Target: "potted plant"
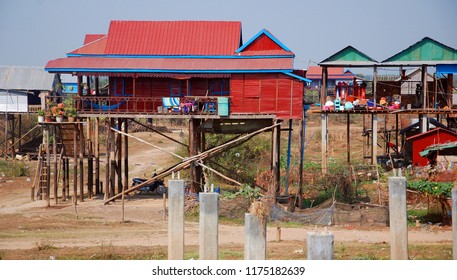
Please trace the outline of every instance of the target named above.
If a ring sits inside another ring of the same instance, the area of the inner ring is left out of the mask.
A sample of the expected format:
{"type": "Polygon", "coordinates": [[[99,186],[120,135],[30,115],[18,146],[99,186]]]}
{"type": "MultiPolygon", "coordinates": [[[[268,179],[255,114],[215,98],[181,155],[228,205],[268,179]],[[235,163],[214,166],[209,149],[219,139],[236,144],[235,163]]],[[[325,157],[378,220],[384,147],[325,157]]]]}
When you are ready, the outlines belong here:
{"type": "Polygon", "coordinates": [[[57,122],[62,122],[65,114],[64,108],[64,104],[62,103],[60,103],[55,106],[51,108],[52,115],[55,117],[57,122]]]}
{"type": "Polygon", "coordinates": [[[68,116],[68,121],[70,122],[74,122],[76,118],[77,114],[77,112],[75,108],[73,107],[69,108],[68,107],[65,111],[67,118],[68,116]]]}
{"type": "Polygon", "coordinates": [[[45,121],[45,111],[41,109],[37,111],[38,115],[38,122],[41,123],[45,121]]]}
{"type": "Polygon", "coordinates": [[[73,97],[71,96],[67,96],[67,97],[64,101],[63,100],[65,113],[68,118],[69,123],[70,122],[74,122],[77,115],[77,111],[74,105],[73,97]]]}

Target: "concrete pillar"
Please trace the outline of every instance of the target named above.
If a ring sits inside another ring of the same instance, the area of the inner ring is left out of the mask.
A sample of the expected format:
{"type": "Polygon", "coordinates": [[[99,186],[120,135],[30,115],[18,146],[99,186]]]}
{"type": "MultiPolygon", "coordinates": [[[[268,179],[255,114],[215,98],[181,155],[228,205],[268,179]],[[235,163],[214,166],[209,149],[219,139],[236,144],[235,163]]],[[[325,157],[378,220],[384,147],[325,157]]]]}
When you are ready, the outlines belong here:
{"type": "Polygon", "coordinates": [[[457,188],[455,187],[454,187],[451,192],[452,194],[452,230],[453,250],[453,259],[456,260],[457,260],[457,188]]]}
{"type": "Polygon", "coordinates": [[[169,180],[168,194],[169,198],[168,217],[168,260],[184,260],[184,180],[169,180]]]}
{"type": "Polygon", "coordinates": [[[255,215],[247,213],[245,213],[245,236],[244,259],[247,260],[266,260],[266,221],[260,222],[259,218],[255,215]]]}
{"type": "Polygon", "coordinates": [[[331,233],[326,231],[324,232],[307,232],[307,260],[333,260],[334,252],[334,235],[331,233]]]}
{"type": "Polygon", "coordinates": [[[219,193],[200,193],[199,197],[200,205],[199,233],[199,259],[204,260],[218,260],[218,201],[219,193]]]}
{"type": "Polygon", "coordinates": [[[390,242],[391,250],[391,260],[408,260],[408,247],[407,249],[408,241],[407,222],[406,199],[406,181],[405,177],[388,177],[389,193],[389,218],[390,226],[391,244],[390,242]]]}

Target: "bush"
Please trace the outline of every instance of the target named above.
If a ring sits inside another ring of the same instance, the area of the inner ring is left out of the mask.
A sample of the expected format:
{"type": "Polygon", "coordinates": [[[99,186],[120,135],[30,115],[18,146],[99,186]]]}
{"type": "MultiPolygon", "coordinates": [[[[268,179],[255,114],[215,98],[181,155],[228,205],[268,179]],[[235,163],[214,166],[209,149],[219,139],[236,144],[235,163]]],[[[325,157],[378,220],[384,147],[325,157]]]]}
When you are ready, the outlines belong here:
{"type": "Polygon", "coordinates": [[[0,160],[0,173],[4,174],[4,176],[11,177],[13,177],[28,176],[29,174],[28,166],[23,162],[13,161],[0,160]]]}

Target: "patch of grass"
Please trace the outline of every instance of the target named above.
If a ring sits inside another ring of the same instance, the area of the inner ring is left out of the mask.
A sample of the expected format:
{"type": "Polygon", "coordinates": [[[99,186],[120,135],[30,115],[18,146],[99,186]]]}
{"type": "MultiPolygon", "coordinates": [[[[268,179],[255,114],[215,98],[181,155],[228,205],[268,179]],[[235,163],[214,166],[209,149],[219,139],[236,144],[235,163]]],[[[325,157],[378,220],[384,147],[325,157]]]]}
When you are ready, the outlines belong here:
{"type": "Polygon", "coordinates": [[[229,225],[244,225],[244,223],[245,223],[243,219],[234,218],[230,218],[222,216],[219,216],[219,222],[220,224],[229,225]]]}
{"type": "Polygon", "coordinates": [[[25,162],[14,161],[0,160],[0,173],[3,174],[8,177],[14,177],[27,176],[29,175],[29,171],[28,166],[25,162]]]}
{"type": "Polygon", "coordinates": [[[239,260],[244,258],[244,252],[242,251],[224,250],[220,250],[219,253],[219,259],[224,260],[239,260]]]}
{"type": "Polygon", "coordinates": [[[417,220],[422,223],[426,222],[427,220],[428,210],[426,209],[412,209],[407,211],[407,218],[408,226],[415,226],[416,224],[416,220],[417,220]]]}

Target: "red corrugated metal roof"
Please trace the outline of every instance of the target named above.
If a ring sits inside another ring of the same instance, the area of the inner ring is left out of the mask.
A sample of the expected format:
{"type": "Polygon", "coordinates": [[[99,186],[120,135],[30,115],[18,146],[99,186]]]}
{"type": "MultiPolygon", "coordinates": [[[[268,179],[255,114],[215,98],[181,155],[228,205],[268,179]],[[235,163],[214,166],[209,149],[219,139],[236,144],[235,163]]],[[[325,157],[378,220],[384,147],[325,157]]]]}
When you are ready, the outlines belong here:
{"type": "MultiPolygon", "coordinates": [[[[69,52],[69,54],[104,54],[105,52],[106,45],[107,41],[107,37],[105,34],[104,37],[99,38],[73,51],[69,52]]],[[[87,34],[86,37],[87,39],[87,34]]]]}
{"type": "Polygon", "coordinates": [[[94,41],[106,36],[106,34],[86,34],[84,41],[84,45],[88,44],[94,41]]]}
{"type": "Polygon", "coordinates": [[[261,71],[270,70],[288,70],[292,69],[293,63],[293,58],[236,58],[238,59],[228,58],[219,59],[213,58],[206,59],[190,58],[111,58],[88,57],[69,57],[49,61],[45,68],[49,71],[67,71],[71,72],[86,71],[87,69],[100,70],[133,70],[138,72],[167,71],[175,70],[180,71],[200,71],[204,72],[209,71],[224,71],[233,70],[237,71],[248,70],[257,70],[261,71]]]}
{"type": "Polygon", "coordinates": [[[109,30],[105,54],[120,55],[233,55],[235,50],[240,46],[241,40],[241,23],[232,21],[112,21],[109,30]]]}

